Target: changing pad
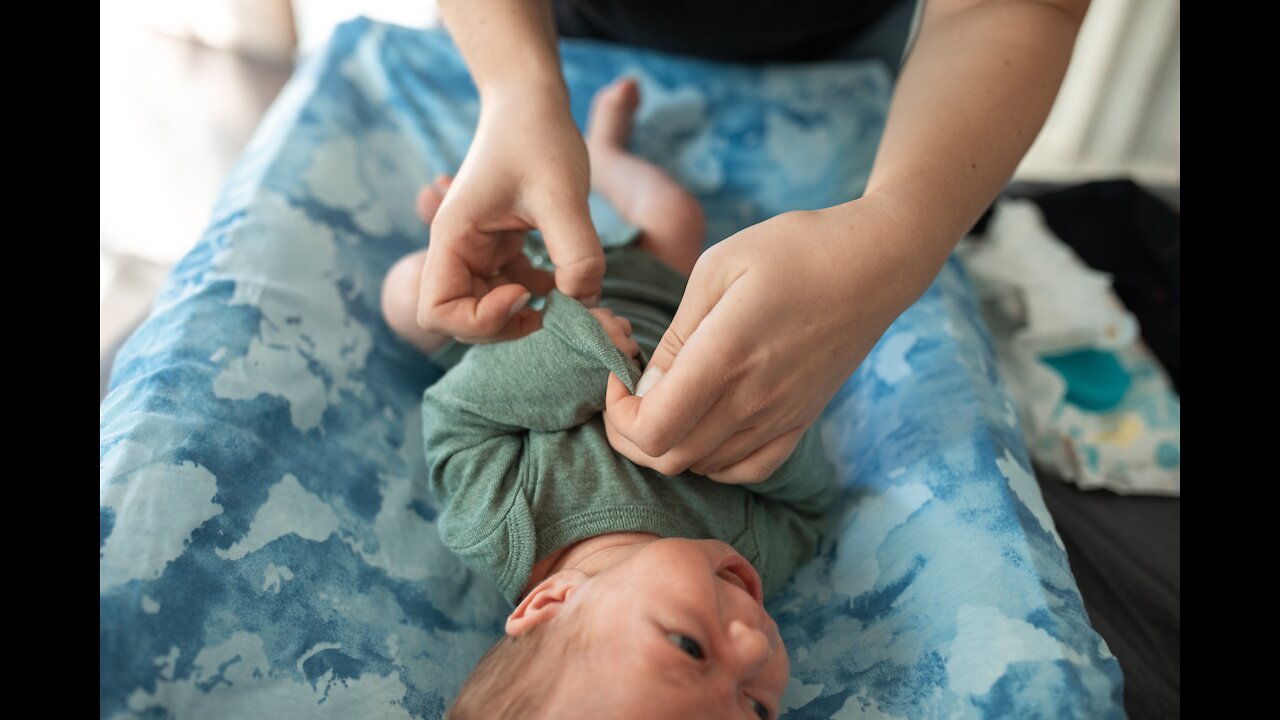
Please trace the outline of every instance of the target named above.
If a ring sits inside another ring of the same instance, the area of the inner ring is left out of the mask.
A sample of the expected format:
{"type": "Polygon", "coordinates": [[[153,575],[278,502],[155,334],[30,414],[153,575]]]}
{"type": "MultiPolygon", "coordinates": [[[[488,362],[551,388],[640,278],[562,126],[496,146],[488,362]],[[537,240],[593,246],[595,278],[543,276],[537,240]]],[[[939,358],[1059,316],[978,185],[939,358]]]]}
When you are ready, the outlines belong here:
{"type": "MultiPolygon", "coordinates": [[[[172,272],[149,317],[119,352],[100,418],[100,701],[103,718],[438,718],[484,649],[497,638],[508,609],[490,581],[472,574],[440,544],[434,525],[436,505],[425,485],[420,410],[421,393],[441,372],[391,333],[379,315],[380,281],[393,262],[428,240],[413,211],[415,191],[438,172],[455,172],[471,139],[479,103],[464,64],[447,35],[358,20],[340,26],[328,46],[297,71],[273,106],[224,188],[204,237],[172,272]]],[[[1123,717],[1119,665],[1090,625],[1058,535],[1033,477],[1017,416],[1000,377],[970,282],[953,258],[924,296],[896,322],[823,414],[821,431],[843,488],[819,552],[770,604],[794,661],[784,718],[1123,717]]],[[[561,55],[580,126],[594,91],[623,73],[640,77],[643,97],[633,149],[660,164],[697,195],[709,215],[709,243],[784,210],[821,208],[861,194],[892,92],[888,72],[877,62],[750,67],[696,61],[584,41],[564,41],[561,55]]],[[[602,202],[592,202],[598,226],[619,222],[602,202]]]]}

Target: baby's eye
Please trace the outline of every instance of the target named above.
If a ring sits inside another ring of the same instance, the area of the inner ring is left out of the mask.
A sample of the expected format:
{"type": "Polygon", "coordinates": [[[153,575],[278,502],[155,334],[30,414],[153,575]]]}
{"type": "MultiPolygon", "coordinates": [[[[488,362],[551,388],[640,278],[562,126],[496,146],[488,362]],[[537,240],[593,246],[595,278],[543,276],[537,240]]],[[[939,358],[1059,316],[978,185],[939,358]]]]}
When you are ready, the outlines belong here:
{"type": "Polygon", "coordinates": [[[758,718],[762,720],[768,720],[770,716],[768,708],[762,703],[754,699],[750,699],[754,711],[758,718]]]}
{"type": "Polygon", "coordinates": [[[701,660],[705,657],[701,646],[697,641],[686,635],[675,633],[671,633],[667,636],[675,645],[695,659],[701,660]]]}

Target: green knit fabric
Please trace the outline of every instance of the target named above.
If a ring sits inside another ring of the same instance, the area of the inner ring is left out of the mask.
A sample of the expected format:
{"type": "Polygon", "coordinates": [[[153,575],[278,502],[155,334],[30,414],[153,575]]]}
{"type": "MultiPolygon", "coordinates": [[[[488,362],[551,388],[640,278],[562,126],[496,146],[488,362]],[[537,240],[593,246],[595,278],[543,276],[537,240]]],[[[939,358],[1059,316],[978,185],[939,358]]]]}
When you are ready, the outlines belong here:
{"type": "MultiPolygon", "coordinates": [[[[672,478],[632,463],[609,446],[601,416],[609,372],[616,373],[632,392],[642,370],[617,350],[593,315],[578,302],[553,290],[544,308],[543,328],[519,340],[468,348],[446,348],[440,355],[457,363],[424,394],[424,437],[430,485],[443,508],[436,522],[443,541],[471,568],[492,578],[511,603],[517,602],[536,562],[566,545],[609,532],[646,532],[666,537],[717,538],[734,546],[761,572],[767,596],[779,590],[797,566],[811,557],[822,529],[824,512],[834,498],[834,473],[823,452],[816,429],[805,433],[794,455],[769,479],[757,485],[725,485],[688,472],[672,478]]],[[[648,357],[673,315],[685,286],[682,276],[635,247],[609,251],[601,304],[632,321],[634,335],[648,357]]]]}

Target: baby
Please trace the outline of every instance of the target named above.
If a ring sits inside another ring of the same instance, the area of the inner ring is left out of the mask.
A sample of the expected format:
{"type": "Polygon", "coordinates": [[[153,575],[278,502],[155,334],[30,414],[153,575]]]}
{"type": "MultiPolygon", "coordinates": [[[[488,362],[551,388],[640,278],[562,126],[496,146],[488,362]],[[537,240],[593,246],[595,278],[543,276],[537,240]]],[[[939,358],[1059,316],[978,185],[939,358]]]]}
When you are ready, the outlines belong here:
{"type": "MultiPolygon", "coordinates": [[[[515,607],[506,621],[505,634],[481,659],[450,710],[450,718],[775,718],[789,677],[789,662],[781,637],[762,604],[815,549],[825,510],[834,497],[833,474],[814,431],[806,433],[793,456],[766,481],[752,485],[725,485],[688,472],[672,478],[634,464],[610,448],[601,414],[611,373],[633,393],[642,367],[674,315],[703,241],[706,220],[695,199],[659,169],[625,150],[639,96],[635,80],[625,79],[604,88],[593,101],[586,136],[593,186],[637,229],[605,241],[607,266],[599,308],[591,309],[551,289],[546,299],[539,330],[514,341],[469,347],[417,327],[415,315],[425,249],[396,263],[383,285],[383,312],[394,331],[450,369],[424,396],[424,437],[430,485],[443,506],[437,522],[442,539],[470,567],[491,578],[515,607]]],[[[449,188],[444,176],[419,196],[418,211],[429,224],[449,188]]],[[[525,250],[545,263],[543,252],[533,240],[525,250]]]]}

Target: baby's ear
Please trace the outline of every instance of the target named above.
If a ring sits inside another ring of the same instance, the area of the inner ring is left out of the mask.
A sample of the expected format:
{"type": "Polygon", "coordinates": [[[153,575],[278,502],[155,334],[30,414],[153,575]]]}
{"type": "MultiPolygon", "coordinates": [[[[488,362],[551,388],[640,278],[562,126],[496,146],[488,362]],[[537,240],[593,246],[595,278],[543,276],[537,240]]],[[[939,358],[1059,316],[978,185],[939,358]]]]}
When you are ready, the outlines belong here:
{"type": "Polygon", "coordinates": [[[505,632],[513,637],[522,635],[560,613],[571,595],[590,576],[579,570],[571,569],[558,572],[546,578],[532,589],[521,601],[507,619],[505,632]]]}

